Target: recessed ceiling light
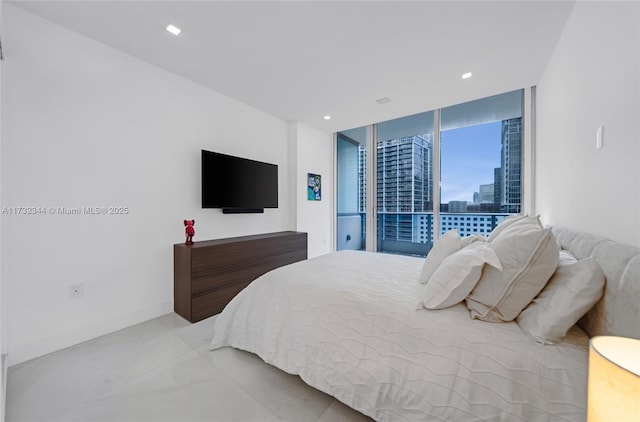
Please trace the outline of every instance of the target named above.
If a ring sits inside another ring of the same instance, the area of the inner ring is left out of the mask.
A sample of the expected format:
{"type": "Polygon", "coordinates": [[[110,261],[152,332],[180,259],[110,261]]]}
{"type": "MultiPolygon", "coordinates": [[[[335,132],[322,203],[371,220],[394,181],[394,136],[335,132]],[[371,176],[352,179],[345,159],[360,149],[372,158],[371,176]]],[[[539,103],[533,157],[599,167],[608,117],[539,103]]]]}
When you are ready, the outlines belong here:
{"type": "Polygon", "coordinates": [[[181,29],[180,29],[175,26],[171,24],[169,24],[166,28],[166,30],[176,36],[180,34],[181,33],[181,29]]]}
{"type": "Polygon", "coordinates": [[[472,77],[472,73],[470,72],[468,72],[461,75],[462,79],[467,79],[472,77]]]}
{"type": "Polygon", "coordinates": [[[391,100],[387,97],[382,97],[384,98],[377,99],[376,102],[380,105],[385,104],[391,102],[391,100]]]}
{"type": "Polygon", "coordinates": [[[331,116],[327,115],[326,114],[323,118],[326,120],[330,120],[331,118],[331,116]]]}

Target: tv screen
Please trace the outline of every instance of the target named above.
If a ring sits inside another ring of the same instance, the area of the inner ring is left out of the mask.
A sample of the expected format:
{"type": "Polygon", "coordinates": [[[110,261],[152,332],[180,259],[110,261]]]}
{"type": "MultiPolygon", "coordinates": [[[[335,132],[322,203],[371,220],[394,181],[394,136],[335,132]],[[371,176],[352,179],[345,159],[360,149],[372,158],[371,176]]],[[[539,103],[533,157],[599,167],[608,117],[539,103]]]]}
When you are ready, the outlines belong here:
{"type": "Polygon", "coordinates": [[[278,165],[202,150],[202,208],[222,208],[224,212],[262,212],[264,208],[278,208],[278,165]]]}

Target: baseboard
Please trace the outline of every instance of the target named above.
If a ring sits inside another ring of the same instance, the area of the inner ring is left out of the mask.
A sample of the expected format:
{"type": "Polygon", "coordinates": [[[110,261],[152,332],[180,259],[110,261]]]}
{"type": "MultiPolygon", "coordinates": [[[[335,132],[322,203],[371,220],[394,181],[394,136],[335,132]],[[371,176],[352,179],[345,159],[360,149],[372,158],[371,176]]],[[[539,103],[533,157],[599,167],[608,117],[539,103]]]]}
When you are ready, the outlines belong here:
{"type": "Polygon", "coordinates": [[[57,335],[41,339],[20,345],[10,345],[8,360],[8,366],[12,366],[43,355],[119,330],[166,314],[173,311],[173,302],[166,302],[105,320],[57,335]]]}

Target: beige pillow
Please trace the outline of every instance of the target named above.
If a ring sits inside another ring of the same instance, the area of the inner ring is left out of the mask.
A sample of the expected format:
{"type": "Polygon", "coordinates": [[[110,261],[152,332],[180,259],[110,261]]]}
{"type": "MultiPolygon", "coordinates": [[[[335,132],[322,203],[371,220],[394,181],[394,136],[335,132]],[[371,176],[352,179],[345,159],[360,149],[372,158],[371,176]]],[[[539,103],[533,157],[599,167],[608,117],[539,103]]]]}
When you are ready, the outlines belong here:
{"type": "Polygon", "coordinates": [[[552,344],[559,341],[578,320],[595,305],[602,295],[605,283],[605,277],[599,265],[594,259],[589,257],[579,261],[563,259],[562,252],[558,268],[544,289],[522,312],[517,318],[517,323],[523,331],[540,343],[547,344],[552,344]]]}
{"type": "Polygon", "coordinates": [[[488,244],[481,242],[476,242],[448,256],[433,274],[425,287],[423,305],[427,309],[443,309],[454,305],[463,301],[476,284],[480,277],[485,263],[499,269],[503,268],[497,256],[488,244]]]}
{"type": "Polygon", "coordinates": [[[490,244],[498,256],[503,268],[502,271],[491,267],[485,267],[482,276],[471,293],[465,300],[472,318],[495,322],[511,321],[539,294],[555,271],[558,263],[559,248],[550,229],[544,229],[537,218],[523,218],[509,225],[490,244]]]}
{"type": "Polygon", "coordinates": [[[448,231],[435,242],[432,248],[425,259],[421,273],[418,281],[423,284],[428,282],[429,279],[439,266],[446,258],[461,248],[461,238],[459,237],[457,229],[448,231]]]}

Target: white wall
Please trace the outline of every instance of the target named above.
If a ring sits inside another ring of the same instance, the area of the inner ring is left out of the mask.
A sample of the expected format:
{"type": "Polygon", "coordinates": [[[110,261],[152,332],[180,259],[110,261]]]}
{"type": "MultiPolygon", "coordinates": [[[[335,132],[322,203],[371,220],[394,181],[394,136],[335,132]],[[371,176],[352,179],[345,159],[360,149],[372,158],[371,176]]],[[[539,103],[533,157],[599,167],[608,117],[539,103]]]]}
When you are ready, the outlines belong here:
{"type": "MultiPolygon", "coordinates": [[[[183,219],[195,218],[196,240],[294,229],[289,210],[288,123],[41,19],[10,5],[4,4],[3,45],[6,59],[2,75],[2,206],[7,207],[129,207],[128,215],[8,215],[2,235],[5,293],[8,297],[8,363],[12,364],[172,311],[173,291],[173,271],[172,244],[184,241],[183,219]],[[200,152],[201,148],[279,164],[280,207],[258,215],[223,215],[220,210],[200,209],[200,152]],[[84,283],[84,298],[70,300],[69,291],[71,283],[84,283]]],[[[319,135],[302,129],[301,142],[311,150],[319,135]]],[[[320,168],[308,168],[328,174],[325,157],[320,168]]],[[[310,225],[304,218],[301,230],[310,225]]]]}
{"type": "Polygon", "coordinates": [[[333,238],[332,217],[334,196],[333,167],[333,136],[300,123],[290,123],[290,142],[295,145],[296,157],[295,163],[296,169],[295,187],[297,224],[296,230],[308,233],[308,254],[309,258],[332,252],[333,238]],[[321,174],[321,201],[307,200],[307,173],[321,174]]]}
{"type": "Polygon", "coordinates": [[[576,4],[537,89],[537,133],[536,208],[545,223],[563,226],[596,234],[627,244],[640,247],[640,59],[640,2],[582,2],[576,4]],[[604,148],[596,151],[596,129],[604,125],[604,148]]]}
{"type": "MultiPolygon", "coordinates": [[[[6,383],[6,363],[7,343],[6,339],[7,331],[6,304],[6,296],[4,286],[4,278],[3,276],[4,268],[2,260],[2,238],[5,236],[0,236],[0,371],[1,375],[0,390],[0,421],[4,421],[5,415],[6,383]]],[[[0,105],[0,175],[2,175],[2,121],[1,102],[0,105]]],[[[0,35],[2,34],[2,16],[3,0],[0,0],[0,35]]],[[[3,62],[0,62],[0,99],[2,95],[2,72],[3,62]]],[[[0,233],[3,233],[4,221],[4,217],[0,211],[0,233]]],[[[0,182],[0,198],[2,198],[2,185],[0,182]]],[[[3,39],[0,37],[0,41],[3,39]]]]}

